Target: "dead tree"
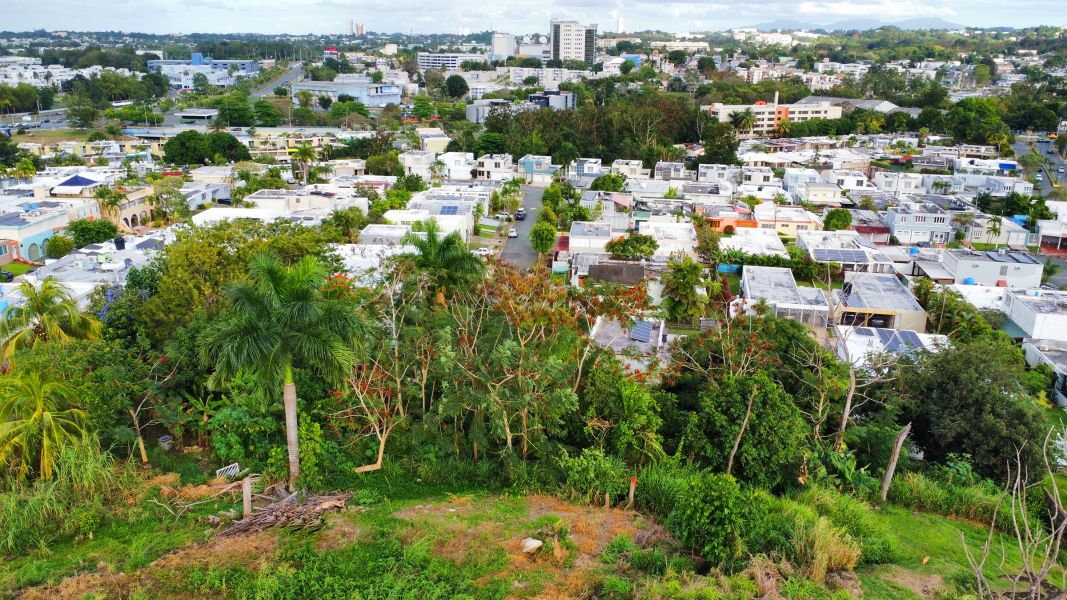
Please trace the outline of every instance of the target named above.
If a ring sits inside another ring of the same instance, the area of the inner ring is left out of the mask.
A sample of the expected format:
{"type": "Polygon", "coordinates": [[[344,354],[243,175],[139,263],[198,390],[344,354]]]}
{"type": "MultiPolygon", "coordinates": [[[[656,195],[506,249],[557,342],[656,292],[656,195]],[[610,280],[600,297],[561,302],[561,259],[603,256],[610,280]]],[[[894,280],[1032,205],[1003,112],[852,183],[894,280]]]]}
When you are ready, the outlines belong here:
{"type": "Polygon", "coordinates": [[[900,453],[902,449],[904,442],[911,430],[911,423],[908,423],[897,435],[893,446],[893,450],[886,469],[883,479],[880,492],[880,497],[883,502],[885,501],[896,469],[900,453]]]}
{"type": "MultiPolygon", "coordinates": [[[[1044,587],[1049,574],[1059,563],[1059,555],[1067,528],[1067,521],[1049,457],[1048,444],[1054,432],[1050,431],[1043,445],[1044,470],[1039,477],[1030,478],[1022,458],[1022,448],[1016,448],[1015,465],[1009,465],[1009,475],[1003,498],[1008,501],[1005,508],[1010,510],[1010,528],[1007,535],[1013,537],[1021,560],[1021,566],[1014,572],[1006,568],[1006,550],[1001,546],[998,568],[1004,578],[1012,584],[1008,597],[1014,599],[1039,600],[1045,597],[1044,587]],[[1053,505],[1053,510],[1048,511],[1047,521],[1035,519],[1035,515],[1044,514],[1040,509],[1031,510],[1028,501],[1028,493],[1035,488],[1043,487],[1046,481],[1051,482],[1051,489],[1045,496],[1045,500],[1053,505]]],[[[974,574],[979,598],[992,600],[1000,597],[992,591],[985,567],[991,556],[998,511],[995,511],[988,535],[979,555],[974,554],[961,533],[964,550],[974,574]]]]}

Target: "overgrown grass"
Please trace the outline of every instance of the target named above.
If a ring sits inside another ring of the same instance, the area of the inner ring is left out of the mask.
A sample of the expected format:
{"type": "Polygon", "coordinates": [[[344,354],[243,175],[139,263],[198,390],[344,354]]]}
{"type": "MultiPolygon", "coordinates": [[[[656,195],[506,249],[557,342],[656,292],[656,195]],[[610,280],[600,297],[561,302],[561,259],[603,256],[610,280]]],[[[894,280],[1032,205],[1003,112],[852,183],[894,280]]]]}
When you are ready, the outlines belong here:
{"type": "MultiPolygon", "coordinates": [[[[991,523],[999,505],[1005,502],[1002,492],[987,483],[958,485],[937,481],[917,472],[908,472],[895,477],[889,491],[888,500],[897,505],[923,511],[962,518],[983,523],[991,523]]],[[[1010,506],[1005,503],[1001,508],[1001,513],[997,515],[997,526],[1002,529],[1008,526],[1010,521],[1010,514],[1002,511],[1010,510],[1010,506]]]]}
{"type": "Polygon", "coordinates": [[[812,508],[821,515],[825,516],[836,526],[841,528],[859,543],[862,551],[860,564],[876,564],[892,562],[898,553],[898,542],[887,526],[879,519],[870,505],[854,496],[844,494],[825,488],[811,486],[797,496],[796,500],[812,508]]]}

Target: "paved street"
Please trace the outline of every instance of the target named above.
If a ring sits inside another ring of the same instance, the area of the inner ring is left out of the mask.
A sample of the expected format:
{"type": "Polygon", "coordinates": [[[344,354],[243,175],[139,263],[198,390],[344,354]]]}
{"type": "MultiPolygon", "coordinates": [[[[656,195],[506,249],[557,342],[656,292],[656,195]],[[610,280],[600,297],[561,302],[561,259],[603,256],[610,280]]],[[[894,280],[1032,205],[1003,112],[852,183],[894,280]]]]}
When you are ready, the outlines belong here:
{"type": "Polygon", "coordinates": [[[526,209],[527,217],[524,221],[515,221],[512,225],[518,230],[518,238],[508,239],[503,251],[500,255],[500,259],[508,262],[520,269],[527,269],[535,263],[537,256],[529,242],[529,231],[535,223],[541,207],[541,203],[544,187],[530,187],[524,186],[522,189],[524,193],[522,205],[526,209]]]}
{"type": "MultiPolygon", "coordinates": [[[[1054,177],[1058,183],[1062,185],[1067,184],[1067,172],[1061,173],[1057,170],[1062,167],[1067,171],[1067,165],[1057,153],[1049,154],[1046,152],[1054,145],[1050,142],[1048,143],[1035,143],[1035,147],[1038,152],[1052,164],[1049,170],[1042,173],[1043,179],[1039,185],[1035,185],[1035,192],[1043,196],[1047,195],[1053,188],[1051,182],[1050,177],[1054,177]]],[[[1017,157],[1020,157],[1031,152],[1029,140],[1023,139],[1016,142],[1013,147],[1017,157]]]]}
{"type": "Polygon", "coordinates": [[[287,86],[301,76],[303,64],[301,62],[297,62],[292,65],[290,70],[281,77],[253,91],[251,97],[264,97],[273,94],[274,88],[287,86]]]}

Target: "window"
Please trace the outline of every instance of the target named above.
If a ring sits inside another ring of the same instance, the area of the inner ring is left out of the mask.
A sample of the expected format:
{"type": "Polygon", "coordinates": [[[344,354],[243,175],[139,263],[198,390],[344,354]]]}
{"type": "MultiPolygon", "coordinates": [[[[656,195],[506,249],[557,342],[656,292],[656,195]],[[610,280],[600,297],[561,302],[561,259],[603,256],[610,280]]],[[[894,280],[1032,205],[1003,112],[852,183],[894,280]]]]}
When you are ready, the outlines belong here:
{"type": "Polygon", "coordinates": [[[915,216],[914,221],[916,223],[925,223],[927,217],[923,216],[915,216]]]}
{"type": "Polygon", "coordinates": [[[771,223],[767,223],[765,224],[761,224],[761,228],[764,229],[773,229],[775,228],[775,224],[771,223]]]}
{"type": "Polygon", "coordinates": [[[1008,273],[1008,266],[1004,265],[1006,266],[1001,266],[1000,269],[999,274],[1002,276],[1006,276],[1008,273]]]}
{"type": "Polygon", "coordinates": [[[0,245],[0,256],[5,256],[8,252],[8,248],[7,244],[2,244],[4,245],[0,245]]]}
{"type": "Polygon", "coordinates": [[[946,217],[940,216],[942,217],[934,217],[933,219],[933,223],[938,224],[942,224],[946,223],[946,217]]]}

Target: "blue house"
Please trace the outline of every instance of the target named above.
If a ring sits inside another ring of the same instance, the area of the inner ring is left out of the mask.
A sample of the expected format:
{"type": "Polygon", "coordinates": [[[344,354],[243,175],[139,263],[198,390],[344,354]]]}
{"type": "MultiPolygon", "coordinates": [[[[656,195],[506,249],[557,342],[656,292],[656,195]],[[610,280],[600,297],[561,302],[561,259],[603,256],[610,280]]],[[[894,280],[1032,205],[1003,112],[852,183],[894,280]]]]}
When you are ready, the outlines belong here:
{"type": "Polygon", "coordinates": [[[518,160],[519,172],[523,177],[527,183],[550,183],[554,175],[560,168],[558,165],[552,165],[552,156],[540,156],[528,154],[518,160]]]}

